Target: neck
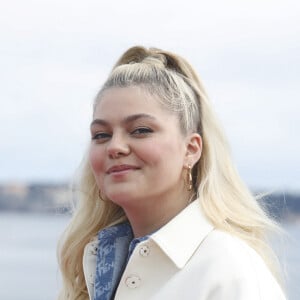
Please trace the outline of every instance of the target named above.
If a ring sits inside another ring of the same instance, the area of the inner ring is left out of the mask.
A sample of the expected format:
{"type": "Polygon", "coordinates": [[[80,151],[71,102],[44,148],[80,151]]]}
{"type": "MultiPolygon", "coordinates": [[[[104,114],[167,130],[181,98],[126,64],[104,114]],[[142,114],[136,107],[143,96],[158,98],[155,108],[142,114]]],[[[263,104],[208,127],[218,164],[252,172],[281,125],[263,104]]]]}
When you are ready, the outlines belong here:
{"type": "Polygon", "coordinates": [[[178,198],[178,194],[174,195],[169,194],[155,199],[144,199],[141,201],[136,201],[143,204],[138,206],[136,202],[134,204],[129,206],[123,207],[124,210],[130,223],[135,237],[139,237],[147,235],[152,233],[156,231],[167,223],[188,205],[192,199],[193,195],[192,193],[186,191],[178,198]]]}

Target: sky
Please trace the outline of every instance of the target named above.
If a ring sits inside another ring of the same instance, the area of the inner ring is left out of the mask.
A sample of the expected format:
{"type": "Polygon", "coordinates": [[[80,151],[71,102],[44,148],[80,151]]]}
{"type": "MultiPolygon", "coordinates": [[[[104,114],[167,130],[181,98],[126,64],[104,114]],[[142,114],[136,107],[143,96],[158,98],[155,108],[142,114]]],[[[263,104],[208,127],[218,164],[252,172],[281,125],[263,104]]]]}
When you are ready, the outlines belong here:
{"type": "Polygon", "coordinates": [[[196,69],[206,89],[229,140],[234,161],[243,179],[249,187],[270,190],[300,190],[300,141],[298,132],[300,127],[300,2],[288,0],[200,1],[153,0],[149,1],[49,0],[11,0],[0,2],[0,80],[1,84],[0,103],[0,183],[15,182],[65,182],[72,179],[87,149],[90,140],[89,129],[94,98],[118,57],[128,48],[134,45],[153,46],[174,52],[186,58],[196,69]]]}

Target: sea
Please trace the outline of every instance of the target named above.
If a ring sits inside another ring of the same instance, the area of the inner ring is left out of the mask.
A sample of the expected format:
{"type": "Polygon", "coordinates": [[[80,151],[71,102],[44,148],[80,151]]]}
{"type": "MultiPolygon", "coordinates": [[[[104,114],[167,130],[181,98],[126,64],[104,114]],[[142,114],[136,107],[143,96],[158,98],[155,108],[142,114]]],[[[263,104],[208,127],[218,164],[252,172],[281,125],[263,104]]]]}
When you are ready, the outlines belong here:
{"type": "MultiPolygon", "coordinates": [[[[61,281],[56,256],[56,246],[59,238],[70,218],[65,215],[46,215],[34,214],[6,213],[0,212],[0,300],[55,300],[57,296],[61,281]]],[[[295,222],[283,223],[283,226],[286,231],[284,238],[273,242],[283,267],[284,278],[286,283],[286,290],[288,294],[288,299],[295,300],[300,300],[300,222],[295,222]]]]}

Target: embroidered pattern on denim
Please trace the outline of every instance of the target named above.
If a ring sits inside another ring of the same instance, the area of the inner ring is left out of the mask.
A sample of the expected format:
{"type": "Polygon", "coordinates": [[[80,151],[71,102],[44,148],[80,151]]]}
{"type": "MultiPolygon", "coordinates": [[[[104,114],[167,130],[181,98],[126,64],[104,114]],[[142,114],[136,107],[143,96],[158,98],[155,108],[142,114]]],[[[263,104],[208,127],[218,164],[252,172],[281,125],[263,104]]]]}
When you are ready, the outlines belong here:
{"type": "Polygon", "coordinates": [[[97,258],[96,273],[94,289],[94,300],[109,300],[113,295],[116,286],[125,264],[128,251],[129,244],[133,237],[132,231],[129,223],[123,223],[118,225],[103,229],[98,234],[99,245],[97,253],[97,258]]]}
{"type": "Polygon", "coordinates": [[[137,244],[149,238],[149,235],[142,237],[133,239],[133,233],[129,222],[120,224],[101,230],[98,234],[98,239],[99,241],[97,253],[97,259],[95,280],[94,289],[94,300],[108,300],[113,299],[115,291],[118,285],[123,272],[129,259],[137,244]]]}

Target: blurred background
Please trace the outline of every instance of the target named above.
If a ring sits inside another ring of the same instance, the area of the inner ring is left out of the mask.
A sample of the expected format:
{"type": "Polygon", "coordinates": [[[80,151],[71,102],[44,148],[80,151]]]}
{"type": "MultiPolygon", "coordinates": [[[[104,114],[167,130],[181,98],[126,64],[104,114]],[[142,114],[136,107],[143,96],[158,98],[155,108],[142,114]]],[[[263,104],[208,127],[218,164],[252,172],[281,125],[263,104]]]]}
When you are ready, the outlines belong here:
{"type": "Polygon", "coordinates": [[[55,299],[60,282],[55,252],[57,241],[70,217],[67,211],[72,194],[70,186],[88,144],[93,99],[118,57],[129,47],[135,45],[153,46],[178,53],[187,59],[197,70],[212,101],[231,144],[233,157],[241,176],[254,193],[270,193],[263,202],[286,230],[288,235],[282,240],[274,240],[285,274],[289,299],[299,299],[300,263],[300,141],[299,137],[300,114],[300,2],[290,0],[200,1],[154,0],[150,1],[48,0],[11,0],[0,2],[0,76],[1,88],[0,105],[0,269],[0,299],[46,300],[55,299]]]}

